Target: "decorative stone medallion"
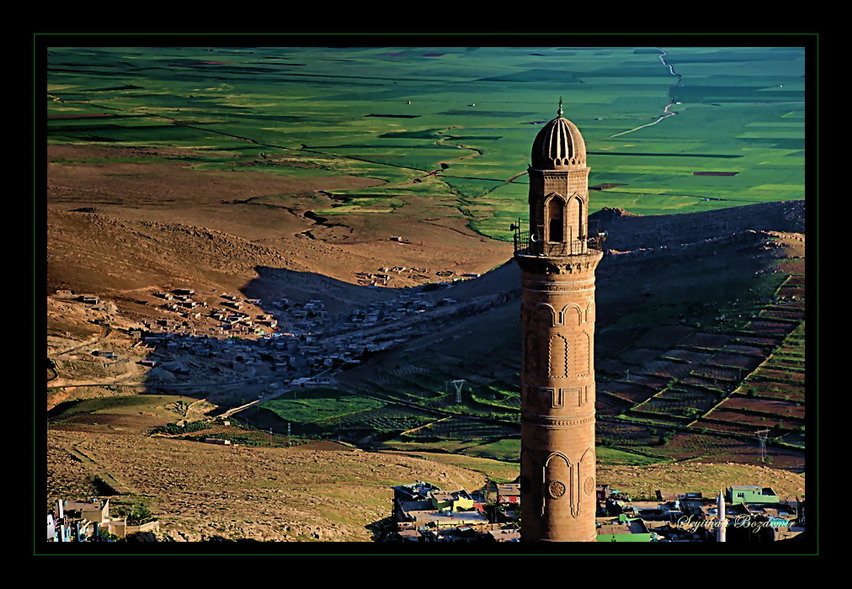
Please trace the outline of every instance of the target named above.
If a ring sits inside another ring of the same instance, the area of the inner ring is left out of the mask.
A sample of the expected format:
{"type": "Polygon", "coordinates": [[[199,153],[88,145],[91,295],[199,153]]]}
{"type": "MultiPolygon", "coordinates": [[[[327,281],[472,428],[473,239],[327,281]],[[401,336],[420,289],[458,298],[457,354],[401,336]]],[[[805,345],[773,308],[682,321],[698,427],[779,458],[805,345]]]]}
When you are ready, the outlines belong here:
{"type": "Polygon", "coordinates": [[[552,498],[557,499],[561,497],[565,494],[566,488],[565,484],[559,481],[552,481],[548,487],[548,493],[552,498]]]}
{"type": "Polygon", "coordinates": [[[584,485],[584,490],[587,495],[592,495],[595,491],[595,482],[593,477],[590,476],[585,479],[584,485]]]}

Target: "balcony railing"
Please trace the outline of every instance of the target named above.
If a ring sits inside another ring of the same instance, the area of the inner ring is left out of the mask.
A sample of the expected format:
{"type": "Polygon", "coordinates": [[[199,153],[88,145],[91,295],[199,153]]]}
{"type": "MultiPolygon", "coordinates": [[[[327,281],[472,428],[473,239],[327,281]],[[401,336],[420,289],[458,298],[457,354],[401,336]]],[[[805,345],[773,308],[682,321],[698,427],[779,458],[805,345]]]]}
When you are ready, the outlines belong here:
{"type": "Polygon", "coordinates": [[[526,255],[557,256],[564,256],[585,254],[590,250],[601,251],[605,234],[600,234],[589,237],[584,237],[563,242],[547,242],[536,236],[530,236],[529,232],[521,230],[515,226],[514,239],[514,252],[526,255]]]}

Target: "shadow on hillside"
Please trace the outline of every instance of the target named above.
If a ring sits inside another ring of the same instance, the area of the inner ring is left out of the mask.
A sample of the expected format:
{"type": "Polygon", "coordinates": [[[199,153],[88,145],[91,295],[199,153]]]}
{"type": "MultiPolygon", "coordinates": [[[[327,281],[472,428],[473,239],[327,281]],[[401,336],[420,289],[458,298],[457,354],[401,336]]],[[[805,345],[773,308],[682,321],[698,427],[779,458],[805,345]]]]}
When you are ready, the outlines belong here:
{"type": "Polygon", "coordinates": [[[365,347],[352,345],[364,341],[337,336],[334,344],[325,345],[354,315],[399,295],[399,289],[378,289],[345,283],[325,276],[276,268],[256,267],[258,277],[247,284],[239,292],[179,294],[185,290],[174,290],[161,303],[164,319],[146,324],[145,330],[138,334],[143,346],[149,349],[145,362],[150,368],[146,381],[147,392],[204,398],[227,409],[279,394],[293,381],[304,387],[329,381],[316,375],[328,375],[361,362],[365,355],[365,347]],[[192,328],[193,324],[205,327],[192,328]]]}
{"type": "MultiPolygon", "coordinates": [[[[481,283],[494,279],[487,277],[459,282],[408,288],[395,288],[354,285],[317,274],[266,267],[256,267],[257,277],[236,293],[211,293],[189,292],[192,285],[165,294],[160,306],[169,317],[149,324],[137,337],[149,351],[145,363],[151,367],[146,380],[147,393],[183,395],[205,399],[220,406],[220,412],[272,399],[303,400],[306,395],[317,403],[346,403],[347,394],[335,390],[335,374],[361,367],[371,359],[403,348],[408,341],[511,301],[512,293],[499,291],[483,296],[481,283]],[[204,328],[190,328],[191,324],[205,324],[204,328]]],[[[341,441],[358,442],[367,432],[341,431],[336,424],[303,424],[284,421],[268,409],[251,405],[240,414],[256,427],[271,432],[296,436],[335,437],[341,441]]]]}
{"type": "MultiPolygon", "coordinates": [[[[355,285],[316,274],[257,266],[257,277],[235,293],[172,291],[157,300],[162,316],[134,335],[148,351],[144,362],[151,367],[145,383],[145,392],[207,399],[224,410],[273,399],[304,405],[308,395],[316,405],[338,406],[353,398],[336,389],[333,378],[383,357],[394,357],[389,368],[403,370],[407,362],[444,368],[437,380],[489,374],[490,350],[500,338],[510,341],[517,326],[518,269],[512,262],[481,277],[441,287],[395,288],[355,285]],[[401,354],[416,337],[418,349],[401,354]]],[[[684,385],[672,391],[709,402],[735,389],[741,376],[778,344],[794,323],[764,325],[752,335],[736,335],[761,301],[772,301],[782,275],[771,269],[777,257],[762,231],[801,231],[804,204],[796,201],[702,213],[661,217],[634,217],[611,211],[600,215],[601,229],[610,233],[605,247],[611,249],[598,267],[595,353],[600,416],[619,414],[678,380],[684,385]],[[725,368],[733,362],[744,362],[743,367],[725,368]],[[754,342],[744,351],[743,337],[754,342]]],[[[265,407],[250,407],[242,414],[257,428],[283,435],[329,437],[356,444],[366,438],[363,432],[348,431],[340,422],[304,425],[294,417],[289,423],[265,407]]],[[[408,382],[435,390],[420,371],[398,375],[396,386],[408,382]]],[[[520,360],[514,351],[502,350],[505,370],[520,360]]],[[[685,425],[687,416],[677,414],[678,396],[670,421],[674,426],[685,425]]],[[[73,408],[73,402],[55,407],[51,416],[73,408]]],[[[795,321],[793,308],[784,311],[795,321]]]]}

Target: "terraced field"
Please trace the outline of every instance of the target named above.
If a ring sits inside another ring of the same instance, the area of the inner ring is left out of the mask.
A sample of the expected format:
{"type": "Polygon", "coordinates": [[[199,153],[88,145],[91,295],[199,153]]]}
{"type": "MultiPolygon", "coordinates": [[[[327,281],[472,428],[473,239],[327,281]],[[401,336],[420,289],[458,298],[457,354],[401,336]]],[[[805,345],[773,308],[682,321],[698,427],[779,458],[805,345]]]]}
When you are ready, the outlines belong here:
{"type": "MultiPolygon", "coordinates": [[[[769,460],[795,471],[804,467],[805,400],[805,307],[803,263],[788,268],[801,273],[785,275],[770,299],[747,315],[739,314],[733,328],[726,325],[687,329],[670,329],[671,345],[660,354],[640,339],[637,344],[603,363],[603,370],[624,369],[623,377],[605,379],[598,387],[600,401],[598,411],[615,419],[605,419],[601,428],[603,438],[615,438],[615,445],[627,444],[633,435],[642,444],[648,444],[648,432],[657,432],[660,437],[655,453],[680,459],[701,455],[759,459],[757,431],[766,430],[770,441],[769,460]],[[605,433],[617,423],[627,421],[638,427],[630,435],[605,433]]],[[[795,239],[789,240],[782,247],[797,248],[795,239]]],[[[661,342],[663,333],[656,333],[657,343],[661,342]]],[[[731,311],[721,310],[720,317],[731,311]]]]}
{"type": "MultiPolygon", "coordinates": [[[[692,311],[678,319],[679,302],[667,321],[618,344],[608,335],[647,329],[649,315],[641,306],[631,315],[619,294],[609,303],[609,293],[601,303],[601,316],[609,318],[609,304],[618,309],[618,318],[603,320],[596,352],[599,459],[602,464],[646,463],[673,460],[695,460],[757,462],[760,456],[756,432],[769,429],[769,460],[779,467],[801,472],[804,466],[805,376],[804,349],[804,269],[800,234],[767,234],[748,248],[771,253],[762,272],[766,280],[743,290],[742,298],[703,299],[725,301],[723,307],[698,304],[702,296],[688,295],[692,311]]],[[[472,348],[440,346],[417,356],[396,356],[397,369],[384,369],[352,391],[409,410],[421,408],[435,413],[429,422],[404,432],[401,427],[375,440],[381,447],[412,451],[441,451],[488,457],[506,456],[516,460],[519,444],[518,349],[511,330],[489,331],[488,326],[504,323],[504,313],[458,329],[489,334],[489,353],[480,357],[472,348]],[[450,381],[462,376],[466,379],[459,393],[450,381]]],[[[735,258],[741,255],[743,245],[735,241],[729,255],[735,258]]],[[[669,293],[654,297],[656,307],[665,307],[669,293]]],[[[605,289],[609,272],[605,265],[602,276],[605,289]]],[[[722,247],[716,249],[718,256],[727,255],[722,247]]]]}

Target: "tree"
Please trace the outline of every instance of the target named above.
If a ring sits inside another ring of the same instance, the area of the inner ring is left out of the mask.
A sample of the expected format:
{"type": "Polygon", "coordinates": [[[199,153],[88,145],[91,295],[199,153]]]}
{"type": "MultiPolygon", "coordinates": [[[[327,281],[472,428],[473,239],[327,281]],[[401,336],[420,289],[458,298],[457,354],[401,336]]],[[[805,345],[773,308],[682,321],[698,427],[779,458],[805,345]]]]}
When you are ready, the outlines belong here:
{"type": "Polygon", "coordinates": [[[135,503],[129,508],[125,507],[119,508],[119,514],[127,517],[127,523],[130,525],[141,525],[149,522],[154,519],[153,515],[147,507],[141,503],[135,503]]]}
{"type": "Polygon", "coordinates": [[[99,530],[98,535],[90,537],[90,541],[109,542],[117,542],[122,540],[120,537],[105,530],[99,530]]]}

